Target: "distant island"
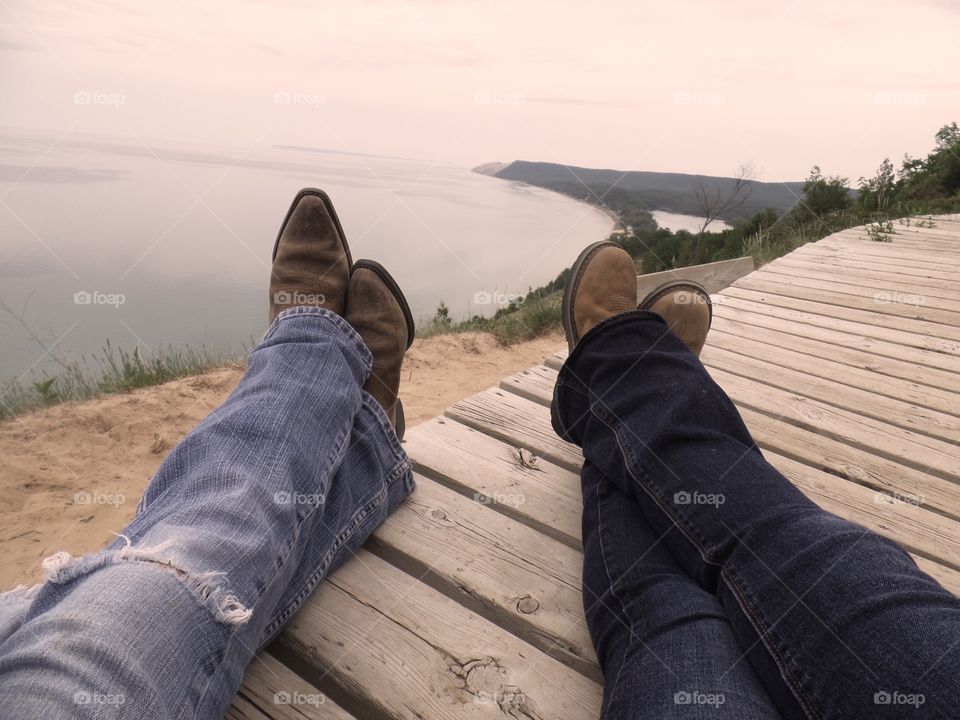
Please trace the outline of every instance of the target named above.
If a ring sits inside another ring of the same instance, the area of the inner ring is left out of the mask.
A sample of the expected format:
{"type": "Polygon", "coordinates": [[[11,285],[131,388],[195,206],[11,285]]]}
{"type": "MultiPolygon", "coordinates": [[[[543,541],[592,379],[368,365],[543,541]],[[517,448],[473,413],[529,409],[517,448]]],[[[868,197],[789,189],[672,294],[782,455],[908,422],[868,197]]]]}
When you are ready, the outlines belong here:
{"type": "MultiPolygon", "coordinates": [[[[738,178],[687,174],[588,168],[552,163],[517,160],[509,163],[491,162],[473,168],[474,172],[509,180],[519,181],[559,192],[593,204],[613,209],[624,224],[640,228],[649,225],[649,211],[662,210],[686,215],[701,216],[705,213],[697,196],[724,197],[734,192],[738,178]]],[[[804,182],[763,182],[741,178],[738,182],[745,182],[744,200],[719,213],[717,217],[733,225],[743,221],[764,210],[770,209],[780,214],[788,212],[804,194],[804,182]]]]}

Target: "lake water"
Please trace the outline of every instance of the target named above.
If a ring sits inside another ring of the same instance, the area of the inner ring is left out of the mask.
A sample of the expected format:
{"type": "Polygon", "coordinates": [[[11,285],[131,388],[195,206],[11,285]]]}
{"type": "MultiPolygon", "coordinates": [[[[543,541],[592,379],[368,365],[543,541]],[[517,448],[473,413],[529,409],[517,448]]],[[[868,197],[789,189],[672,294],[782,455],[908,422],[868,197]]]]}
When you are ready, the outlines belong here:
{"type": "MultiPolygon", "coordinates": [[[[699,232],[703,219],[700,217],[682,214],[673,213],[661,210],[654,210],[652,214],[659,227],[669,229],[675,232],[685,230],[694,233],[699,232]]],[[[715,220],[708,228],[708,232],[718,232],[731,228],[731,226],[722,220],[715,220]]]]}
{"type": "MultiPolygon", "coordinates": [[[[355,257],[378,259],[397,277],[417,318],[430,317],[442,300],[455,318],[491,313],[511,298],[554,278],[586,244],[607,237],[612,221],[595,209],[555,193],[429,162],[299,148],[209,149],[112,139],[0,136],[0,297],[56,352],[75,358],[98,351],[109,340],[114,347],[201,346],[234,352],[264,332],[270,254],[277,230],[292,197],[303,185],[323,188],[332,196],[355,257]]],[[[0,381],[53,367],[51,359],[7,313],[0,311],[0,381]]]]}

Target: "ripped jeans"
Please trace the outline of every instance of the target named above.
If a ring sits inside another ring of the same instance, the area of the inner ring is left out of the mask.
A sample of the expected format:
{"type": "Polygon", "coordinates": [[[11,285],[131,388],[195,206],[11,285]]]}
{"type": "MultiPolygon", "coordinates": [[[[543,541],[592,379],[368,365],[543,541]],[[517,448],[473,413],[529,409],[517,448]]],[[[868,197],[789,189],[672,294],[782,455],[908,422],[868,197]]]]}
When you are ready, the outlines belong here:
{"type": "Polygon", "coordinates": [[[414,487],[410,464],[382,408],[362,389],[373,360],[358,334],[340,317],[324,309],[297,307],[282,312],[249,357],[247,373],[230,397],[172,451],[146,489],[134,520],[102,553],[76,558],[62,552],[44,560],[45,583],[0,594],[0,690],[6,718],[51,720],[61,718],[220,718],[231,701],[255,652],[273,638],[328,573],[349,557],[414,487]]]}

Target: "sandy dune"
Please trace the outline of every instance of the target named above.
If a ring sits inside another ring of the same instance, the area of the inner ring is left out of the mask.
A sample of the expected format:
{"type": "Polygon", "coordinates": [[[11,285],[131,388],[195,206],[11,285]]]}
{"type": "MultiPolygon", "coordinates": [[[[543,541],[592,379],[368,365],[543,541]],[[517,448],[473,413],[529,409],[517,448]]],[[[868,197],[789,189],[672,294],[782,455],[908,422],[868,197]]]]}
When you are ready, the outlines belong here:
{"type": "MultiPolygon", "coordinates": [[[[0,559],[0,590],[40,580],[39,561],[60,549],[77,555],[99,549],[131,519],[145,485],[168,451],[199,421],[225,398],[242,376],[242,367],[234,366],[129,393],[51,407],[0,424],[0,504],[2,555],[0,559]]],[[[418,340],[408,354],[404,367],[401,391],[409,427],[439,414],[458,399],[498,383],[505,375],[536,364],[563,345],[562,335],[556,334],[505,349],[489,335],[474,333],[418,340]]]]}

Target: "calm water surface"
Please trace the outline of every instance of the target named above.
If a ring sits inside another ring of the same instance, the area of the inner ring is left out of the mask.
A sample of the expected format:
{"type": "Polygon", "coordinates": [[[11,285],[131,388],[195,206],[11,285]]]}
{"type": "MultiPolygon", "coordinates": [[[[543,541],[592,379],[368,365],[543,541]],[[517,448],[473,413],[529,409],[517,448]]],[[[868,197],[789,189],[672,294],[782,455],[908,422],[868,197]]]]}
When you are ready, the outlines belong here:
{"type": "MultiPolygon", "coordinates": [[[[303,186],[322,187],[333,197],[355,258],[368,257],[381,261],[403,286],[416,318],[430,317],[442,300],[455,318],[491,313],[513,295],[550,280],[572,261],[583,246],[608,235],[612,222],[601,212],[552,192],[472,173],[467,169],[414,160],[354,155],[306,148],[208,149],[119,140],[0,136],[0,298],[58,353],[77,358],[99,350],[109,340],[114,347],[152,351],[161,346],[201,346],[232,352],[261,335],[265,325],[269,257],[278,226],[294,193],[303,186]]],[[[6,312],[0,311],[0,381],[52,368],[52,360],[6,312]]]]}

